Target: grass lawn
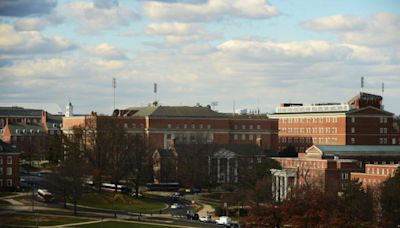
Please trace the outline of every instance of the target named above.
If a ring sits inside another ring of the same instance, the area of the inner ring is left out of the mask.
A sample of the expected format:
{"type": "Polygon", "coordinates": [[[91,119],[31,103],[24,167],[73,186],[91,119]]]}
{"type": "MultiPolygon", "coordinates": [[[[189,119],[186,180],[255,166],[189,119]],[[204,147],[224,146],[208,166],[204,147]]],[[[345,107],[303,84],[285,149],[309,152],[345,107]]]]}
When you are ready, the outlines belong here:
{"type": "Polygon", "coordinates": [[[107,222],[102,222],[98,223],[88,224],[77,226],[74,227],[92,228],[96,228],[100,227],[107,228],[158,228],[175,227],[170,225],[165,226],[159,225],[154,225],[138,223],[117,222],[111,221],[105,221],[107,222]]]}
{"type": "Polygon", "coordinates": [[[2,197],[15,195],[18,193],[12,192],[0,192],[0,197],[2,197]]]}
{"type": "Polygon", "coordinates": [[[107,209],[116,210],[121,210],[133,212],[143,212],[151,210],[160,210],[164,208],[165,204],[151,199],[143,198],[138,199],[127,195],[110,193],[108,192],[104,192],[102,193],[90,193],[84,194],[78,202],[78,204],[87,206],[107,209]]]}
{"type": "Polygon", "coordinates": [[[0,227],[8,226],[6,225],[19,226],[36,226],[37,221],[39,226],[46,226],[59,225],[73,223],[89,221],[90,220],[85,219],[75,218],[66,217],[54,216],[41,216],[39,213],[37,218],[33,215],[24,215],[10,214],[6,214],[8,215],[4,215],[0,216],[0,227]]]}

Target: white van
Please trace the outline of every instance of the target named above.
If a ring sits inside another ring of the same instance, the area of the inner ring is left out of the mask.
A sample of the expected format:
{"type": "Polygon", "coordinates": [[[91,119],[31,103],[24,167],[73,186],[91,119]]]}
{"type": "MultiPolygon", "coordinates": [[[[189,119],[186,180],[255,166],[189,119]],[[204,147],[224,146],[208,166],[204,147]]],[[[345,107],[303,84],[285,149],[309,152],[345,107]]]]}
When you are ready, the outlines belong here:
{"type": "Polygon", "coordinates": [[[216,224],[220,225],[231,226],[232,222],[231,218],[227,216],[223,216],[219,217],[216,221],[216,224]]]}

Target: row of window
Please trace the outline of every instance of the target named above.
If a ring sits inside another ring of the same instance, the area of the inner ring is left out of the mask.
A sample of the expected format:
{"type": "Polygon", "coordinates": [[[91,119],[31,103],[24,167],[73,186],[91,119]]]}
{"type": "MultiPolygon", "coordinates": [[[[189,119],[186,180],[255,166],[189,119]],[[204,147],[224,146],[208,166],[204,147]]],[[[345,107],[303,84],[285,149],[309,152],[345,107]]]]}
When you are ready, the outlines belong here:
{"type": "Polygon", "coordinates": [[[280,162],[281,163],[283,167],[298,167],[315,168],[326,168],[326,163],[325,161],[321,162],[317,161],[307,161],[291,160],[287,160],[281,159],[280,162]]]}
{"type": "Polygon", "coordinates": [[[138,128],[136,127],[144,128],[144,124],[140,124],[138,125],[135,123],[130,124],[126,123],[124,123],[124,128],[130,128],[128,127],[133,128],[138,128]]]}
{"type": "MultiPolygon", "coordinates": [[[[252,125],[248,125],[247,128],[251,130],[255,129],[254,128],[254,126],[252,125]]],[[[261,125],[257,124],[256,127],[257,130],[260,130],[261,129],[261,125]]],[[[241,129],[244,130],[246,129],[246,125],[241,125],[241,129]]],[[[235,124],[234,127],[235,130],[239,129],[239,126],[235,124]]]]}
{"type": "MultiPolygon", "coordinates": [[[[7,167],[6,171],[6,175],[11,176],[13,172],[12,171],[12,167],[7,167]]],[[[0,167],[0,175],[3,175],[3,169],[4,168],[0,167]]]]}
{"type": "MultiPolygon", "coordinates": [[[[10,165],[13,163],[12,156],[7,156],[7,164],[10,165]]],[[[0,165],[3,165],[3,157],[0,157],[0,165]]]]}
{"type": "MultiPolygon", "coordinates": [[[[7,179],[6,182],[6,186],[8,187],[12,187],[12,179],[7,179]]],[[[3,184],[3,179],[0,179],[0,187],[1,187],[5,186],[3,184]]]]}
{"type": "MultiPolygon", "coordinates": [[[[183,129],[187,129],[189,127],[188,124],[182,124],[184,125],[176,124],[175,127],[176,129],[180,129],[182,127],[183,129]]],[[[202,129],[204,128],[203,124],[199,124],[197,127],[197,129],[202,129]]],[[[195,124],[191,124],[191,129],[196,129],[196,125],[195,124]]],[[[172,128],[172,124],[167,124],[168,129],[171,129],[172,128]]],[[[211,129],[211,125],[208,124],[206,127],[208,128],[206,129],[211,129]]]]}
{"type": "Polygon", "coordinates": [[[330,128],[330,127],[325,128],[319,127],[321,128],[279,128],[280,132],[284,133],[305,134],[337,134],[337,128],[335,127],[330,128]]]}
{"type": "Polygon", "coordinates": [[[259,134],[255,135],[251,134],[234,134],[234,140],[239,140],[239,136],[240,136],[240,140],[254,140],[258,138],[261,138],[261,135],[259,134]]]}
{"type": "Polygon", "coordinates": [[[370,167],[368,170],[368,173],[380,175],[393,175],[393,174],[395,171],[395,169],[381,168],[370,167]]]}
{"type": "Polygon", "coordinates": [[[338,122],[338,118],[336,117],[296,117],[292,118],[280,118],[279,121],[281,123],[336,123],[338,122]]]}
{"type": "Polygon", "coordinates": [[[283,143],[306,143],[323,144],[337,144],[338,142],[338,138],[334,137],[280,137],[280,142],[283,143]]]}

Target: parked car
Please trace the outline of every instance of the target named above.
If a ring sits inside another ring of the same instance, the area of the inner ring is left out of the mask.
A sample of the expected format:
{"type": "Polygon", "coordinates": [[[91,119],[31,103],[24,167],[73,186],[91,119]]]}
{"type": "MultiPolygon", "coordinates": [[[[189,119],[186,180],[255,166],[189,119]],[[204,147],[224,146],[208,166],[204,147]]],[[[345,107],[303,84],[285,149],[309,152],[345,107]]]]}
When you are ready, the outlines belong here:
{"type": "Polygon", "coordinates": [[[172,199],[173,198],[177,198],[182,196],[180,192],[173,192],[175,193],[171,194],[172,199]]]}
{"type": "Polygon", "coordinates": [[[204,222],[212,222],[212,220],[211,215],[207,215],[199,217],[199,221],[204,222]]]}
{"type": "Polygon", "coordinates": [[[226,216],[222,216],[220,217],[216,220],[216,224],[221,225],[228,226],[229,228],[232,224],[232,219],[230,217],[226,216]]]}
{"type": "Polygon", "coordinates": [[[185,192],[188,193],[199,193],[202,191],[200,190],[202,189],[193,187],[191,188],[185,189],[185,192]]]}
{"type": "Polygon", "coordinates": [[[178,203],[175,203],[171,205],[170,208],[173,209],[179,209],[183,208],[183,205],[178,203]]]}
{"type": "Polygon", "coordinates": [[[188,218],[186,219],[195,220],[199,220],[199,215],[197,213],[193,213],[193,211],[187,211],[186,217],[188,218]]]}

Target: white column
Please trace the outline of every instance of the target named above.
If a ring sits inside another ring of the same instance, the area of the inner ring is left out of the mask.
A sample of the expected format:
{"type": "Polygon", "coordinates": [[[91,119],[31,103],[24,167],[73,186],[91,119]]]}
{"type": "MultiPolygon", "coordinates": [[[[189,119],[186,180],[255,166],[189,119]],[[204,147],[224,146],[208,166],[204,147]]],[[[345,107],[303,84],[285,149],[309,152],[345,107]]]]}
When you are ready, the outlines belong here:
{"type": "Polygon", "coordinates": [[[288,177],[286,174],[284,177],[285,188],[284,186],[284,197],[286,198],[287,197],[288,183],[288,177]]]}
{"type": "Polygon", "coordinates": [[[238,158],[236,158],[235,161],[235,166],[234,173],[235,179],[235,183],[238,183],[238,158]]]}
{"type": "Polygon", "coordinates": [[[221,159],[217,158],[217,183],[221,182],[220,181],[220,160],[221,159]]]}
{"type": "Polygon", "coordinates": [[[279,181],[279,176],[275,176],[275,181],[276,191],[275,189],[276,195],[276,201],[280,200],[279,199],[279,193],[280,195],[279,190],[280,190],[279,181]]]}
{"type": "Polygon", "coordinates": [[[273,173],[272,180],[272,196],[273,200],[277,201],[276,200],[276,186],[275,188],[276,181],[276,177],[273,173]]]}
{"type": "Polygon", "coordinates": [[[230,169],[229,160],[231,159],[227,158],[227,177],[226,182],[229,183],[230,179],[230,169]]]}
{"type": "Polygon", "coordinates": [[[280,176],[279,178],[280,180],[279,179],[280,185],[280,199],[281,201],[285,198],[283,197],[284,191],[284,184],[283,177],[280,176]]]}

